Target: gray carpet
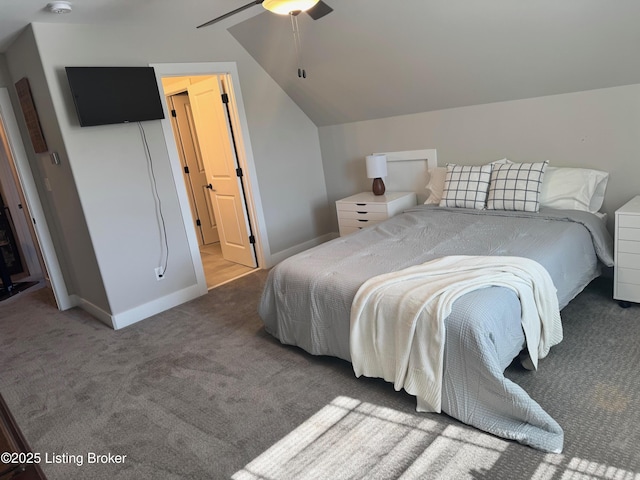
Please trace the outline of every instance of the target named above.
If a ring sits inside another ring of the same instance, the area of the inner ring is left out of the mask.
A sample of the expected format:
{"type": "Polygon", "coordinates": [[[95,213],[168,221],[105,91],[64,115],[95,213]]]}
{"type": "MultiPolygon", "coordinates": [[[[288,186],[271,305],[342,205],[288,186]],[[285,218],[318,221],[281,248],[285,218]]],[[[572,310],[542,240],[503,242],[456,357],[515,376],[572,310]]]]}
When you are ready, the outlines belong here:
{"type": "MultiPolygon", "coordinates": [[[[353,436],[361,467],[349,470],[354,455],[344,456],[345,445],[337,441],[335,448],[313,447],[323,455],[323,465],[339,463],[336,471],[352,471],[350,478],[445,478],[470,478],[481,479],[640,478],[640,306],[622,309],[611,299],[610,282],[597,280],[562,312],[566,338],[533,374],[512,365],[506,375],[524,387],[565,429],[565,451],[560,455],[549,455],[481,433],[443,415],[416,414],[414,399],[381,380],[354,377],[349,364],[336,359],[310,356],[294,347],[283,346],[263,331],[255,309],[266,273],[260,271],[213,290],[205,296],[120,331],[113,331],[78,309],[59,313],[47,288],[23,294],[0,307],[0,390],[33,450],[58,462],[41,464],[49,479],[190,479],[289,478],[290,470],[273,477],[255,470],[255,466],[277,462],[279,446],[301,443],[295,438],[320,415],[346,399],[369,410],[399,416],[412,432],[416,425],[430,424],[417,449],[400,450],[401,464],[393,464],[389,477],[371,475],[376,465],[389,458],[368,435],[353,436]],[[122,463],[87,463],[90,453],[127,455],[122,463]],[[430,466],[420,474],[413,475],[424,462],[430,466]]],[[[384,437],[391,429],[375,422],[368,430],[384,437]]],[[[336,478],[327,470],[314,471],[308,478],[336,478]]]]}

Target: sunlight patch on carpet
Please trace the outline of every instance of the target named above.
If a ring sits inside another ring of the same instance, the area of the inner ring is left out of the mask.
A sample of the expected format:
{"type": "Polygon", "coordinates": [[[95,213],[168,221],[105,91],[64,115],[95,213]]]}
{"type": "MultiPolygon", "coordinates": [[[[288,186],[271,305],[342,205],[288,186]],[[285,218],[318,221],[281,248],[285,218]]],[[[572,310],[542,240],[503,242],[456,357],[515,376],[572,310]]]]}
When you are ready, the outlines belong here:
{"type": "Polygon", "coordinates": [[[316,479],[320,478],[343,479],[363,478],[363,472],[369,478],[418,478],[428,472],[430,478],[476,478],[479,473],[488,471],[508,446],[508,442],[475,430],[452,425],[446,426],[423,416],[415,416],[346,397],[338,397],[303,424],[232,476],[233,480],[279,479],[316,479]]]}
{"type": "Polygon", "coordinates": [[[566,480],[640,480],[640,474],[631,471],[601,463],[575,457],[569,458],[561,454],[547,454],[544,461],[540,463],[538,469],[530,480],[551,480],[555,479],[566,480]]]}

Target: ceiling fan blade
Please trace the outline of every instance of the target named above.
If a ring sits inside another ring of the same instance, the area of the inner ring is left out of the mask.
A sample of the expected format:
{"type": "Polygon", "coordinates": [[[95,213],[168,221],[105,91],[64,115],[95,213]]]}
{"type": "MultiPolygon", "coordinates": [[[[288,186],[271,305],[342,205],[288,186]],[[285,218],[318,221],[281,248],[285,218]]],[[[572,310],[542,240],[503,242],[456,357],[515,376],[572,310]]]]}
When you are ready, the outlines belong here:
{"type": "Polygon", "coordinates": [[[332,12],[333,10],[331,7],[321,0],[315,5],[305,12],[315,20],[317,20],[332,12]]]}
{"type": "Polygon", "coordinates": [[[208,26],[223,20],[243,11],[256,5],[259,5],[263,3],[263,0],[255,0],[250,3],[233,10],[223,15],[209,21],[196,27],[196,28],[200,28],[208,26]]]}

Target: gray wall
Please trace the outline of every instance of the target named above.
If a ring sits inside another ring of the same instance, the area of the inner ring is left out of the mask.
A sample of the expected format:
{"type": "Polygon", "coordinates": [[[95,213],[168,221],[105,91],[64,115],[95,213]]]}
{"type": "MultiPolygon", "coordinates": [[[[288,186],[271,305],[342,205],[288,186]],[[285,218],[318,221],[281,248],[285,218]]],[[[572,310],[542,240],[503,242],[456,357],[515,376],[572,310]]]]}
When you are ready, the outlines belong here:
{"type": "Polygon", "coordinates": [[[11,79],[9,73],[7,66],[6,60],[6,56],[0,52],[0,87],[8,87],[12,85],[11,79]]]}
{"type": "Polygon", "coordinates": [[[37,43],[32,29],[28,27],[13,44],[6,56],[13,83],[24,77],[28,79],[34,103],[36,107],[46,143],[49,150],[59,152],[64,161],[58,166],[53,165],[48,154],[36,154],[28,135],[24,131],[24,118],[18,103],[14,102],[16,118],[23,130],[24,144],[48,226],[65,281],[67,291],[102,310],[109,312],[109,303],[106,295],[77,190],[69,163],[66,159],[66,152],[60,129],[53,110],[45,73],[39,60],[37,43]]]}
{"type": "Polygon", "coordinates": [[[157,63],[236,62],[247,119],[270,250],[267,255],[294,247],[330,231],[330,208],[327,202],[317,129],[280,88],[226,31],[198,30],[175,36],[151,29],[129,28],[111,29],[85,25],[33,24],[37,53],[21,50],[19,41],[6,52],[9,68],[13,78],[25,75],[44,78],[34,86],[38,91],[36,105],[47,130],[52,130],[53,147],[61,153],[63,168],[53,169],[58,177],[52,191],[61,197],[75,189],[78,197],[71,201],[73,210],[82,210],[82,215],[71,218],[55,205],[59,217],[72,224],[63,228],[62,237],[86,224],[89,238],[66,259],[77,277],[75,292],[83,296],[80,287],[99,290],[103,284],[108,304],[99,301],[98,306],[114,314],[120,314],[191,287],[196,281],[161,128],[158,122],[146,122],[145,126],[165,215],[171,255],[168,273],[163,282],[157,282],[153,273],[159,258],[159,234],[145,157],[137,125],[117,125],[81,128],[78,124],[64,70],[65,65],[143,65],[157,63]],[[37,61],[26,62],[24,54],[41,58],[40,74],[28,71],[37,61]]]}
{"type": "Polygon", "coordinates": [[[364,156],[370,152],[412,150],[436,147],[440,166],[447,163],[478,164],[506,157],[517,162],[549,160],[551,165],[594,168],[611,172],[603,210],[609,213],[609,226],[613,225],[613,211],[640,192],[640,144],[637,139],[640,128],[640,85],[627,86],[451,109],[319,128],[328,196],[331,202],[348,195],[371,188],[364,172],[364,156]]]}

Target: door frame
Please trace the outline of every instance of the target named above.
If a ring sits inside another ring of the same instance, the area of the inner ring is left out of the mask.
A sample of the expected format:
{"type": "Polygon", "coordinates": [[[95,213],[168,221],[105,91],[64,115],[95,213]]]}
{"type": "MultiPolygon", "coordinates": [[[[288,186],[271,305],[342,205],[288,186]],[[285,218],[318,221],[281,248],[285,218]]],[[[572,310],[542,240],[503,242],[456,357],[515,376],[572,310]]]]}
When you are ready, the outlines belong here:
{"type": "MultiPolygon", "coordinates": [[[[213,75],[217,76],[224,75],[230,80],[229,85],[232,110],[232,120],[237,126],[237,131],[234,130],[239,165],[243,169],[246,193],[246,207],[249,222],[255,238],[255,250],[259,268],[269,264],[270,253],[266,231],[266,227],[257,180],[257,177],[246,115],[239,82],[236,62],[209,62],[207,63],[191,63],[149,64],[154,68],[158,87],[163,97],[165,93],[162,83],[162,77],[181,77],[213,75]]],[[[170,162],[171,169],[176,189],[198,283],[207,287],[195,230],[192,224],[192,215],[183,176],[183,172],[174,137],[167,105],[164,101],[165,117],[161,122],[170,162]]]]}

